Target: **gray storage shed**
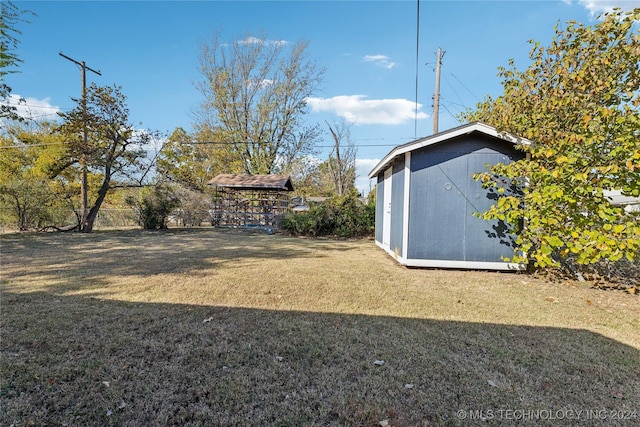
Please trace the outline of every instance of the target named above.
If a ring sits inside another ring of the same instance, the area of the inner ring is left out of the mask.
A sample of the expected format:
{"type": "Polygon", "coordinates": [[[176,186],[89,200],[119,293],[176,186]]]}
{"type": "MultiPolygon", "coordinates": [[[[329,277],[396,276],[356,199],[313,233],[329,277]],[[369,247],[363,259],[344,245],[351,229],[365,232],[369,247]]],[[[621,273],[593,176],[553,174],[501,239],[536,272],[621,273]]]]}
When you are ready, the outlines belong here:
{"type": "Polygon", "coordinates": [[[504,270],[522,269],[522,265],[504,262],[503,257],[513,256],[513,238],[505,232],[505,226],[496,221],[491,222],[475,217],[473,212],[485,212],[494,202],[496,196],[471,177],[474,173],[486,171],[486,166],[501,162],[505,164],[524,157],[524,152],[516,149],[516,144],[528,144],[529,141],[499,132],[493,127],[478,122],[474,122],[396,147],[380,161],[370,173],[369,178],[377,180],[376,195],[375,240],[377,245],[393,256],[403,265],[418,267],[458,268],[504,270]]]}

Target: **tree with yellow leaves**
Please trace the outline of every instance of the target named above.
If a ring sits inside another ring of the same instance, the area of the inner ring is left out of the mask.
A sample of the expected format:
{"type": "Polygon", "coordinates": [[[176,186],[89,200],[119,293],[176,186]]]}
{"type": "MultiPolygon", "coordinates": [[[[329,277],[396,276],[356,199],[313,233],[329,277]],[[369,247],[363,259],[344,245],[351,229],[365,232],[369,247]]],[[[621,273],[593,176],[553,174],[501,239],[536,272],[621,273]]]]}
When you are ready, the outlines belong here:
{"type": "Polygon", "coordinates": [[[582,265],[592,264],[601,260],[616,261],[625,258],[631,261],[637,257],[640,245],[640,228],[637,217],[612,204],[606,191],[617,190],[628,196],[640,197],[640,37],[639,33],[640,9],[628,12],[617,9],[601,16],[592,27],[571,21],[563,27],[556,25],[554,41],[546,48],[534,42],[530,55],[531,64],[525,71],[518,71],[512,60],[507,68],[499,68],[499,76],[503,78],[504,93],[495,99],[487,98],[464,116],[467,121],[481,121],[532,142],[521,147],[527,154],[526,159],[505,165],[499,164],[475,176],[500,196],[488,212],[478,213],[486,220],[505,220],[517,236],[517,251],[511,260],[531,263],[534,267],[560,266],[568,257],[582,265]]]}

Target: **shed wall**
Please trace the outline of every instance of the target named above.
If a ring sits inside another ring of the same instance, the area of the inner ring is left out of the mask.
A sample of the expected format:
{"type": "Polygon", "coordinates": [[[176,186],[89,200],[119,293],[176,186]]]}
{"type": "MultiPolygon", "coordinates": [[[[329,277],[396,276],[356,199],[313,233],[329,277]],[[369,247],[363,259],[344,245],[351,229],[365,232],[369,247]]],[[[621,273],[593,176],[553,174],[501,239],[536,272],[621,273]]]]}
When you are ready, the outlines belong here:
{"type": "Polygon", "coordinates": [[[420,259],[495,262],[503,262],[502,257],[510,257],[513,253],[512,236],[506,235],[503,223],[485,221],[474,216],[474,212],[485,212],[493,203],[495,199],[481,184],[473,179],[472,174],[484,171],[486,164],[507,163],[524,156],[511,145],[481,134],[470,134],[442,143],[413,151],[411,157],[411,184],[409,194],[409,238],[407,259],[420,259]]]}

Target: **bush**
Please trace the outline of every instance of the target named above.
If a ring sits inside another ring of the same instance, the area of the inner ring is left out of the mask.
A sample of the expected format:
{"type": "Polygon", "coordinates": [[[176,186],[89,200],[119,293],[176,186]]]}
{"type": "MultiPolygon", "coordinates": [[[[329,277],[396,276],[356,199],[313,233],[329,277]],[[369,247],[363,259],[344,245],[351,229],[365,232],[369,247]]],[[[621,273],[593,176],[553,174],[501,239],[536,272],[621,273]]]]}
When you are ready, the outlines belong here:
{"type": "Polygon", "coordinates": [[[375,217],[375,202],[366,205],[361,202],[354,191],[344,196],[331,198],[317,205],[312,206],[308,212],[298,213],[291,213],[284,216],[281,222],[282,229],[294,235],[311,236],[335,236],[344,238],[368,236],[373,233],[375,217]]]}
{"type": "Polygon", "coordinates": [[[138,198],[130,197],[126,198],[126,203],[132,207],[138,215],[138,223],[145,229],[152,230],[163,229],[167,229],[167,221],[172,211],[180,206],[180,201],[170,188],[158,185],[151,189],[145,188],[141,191],[138,198]]]}

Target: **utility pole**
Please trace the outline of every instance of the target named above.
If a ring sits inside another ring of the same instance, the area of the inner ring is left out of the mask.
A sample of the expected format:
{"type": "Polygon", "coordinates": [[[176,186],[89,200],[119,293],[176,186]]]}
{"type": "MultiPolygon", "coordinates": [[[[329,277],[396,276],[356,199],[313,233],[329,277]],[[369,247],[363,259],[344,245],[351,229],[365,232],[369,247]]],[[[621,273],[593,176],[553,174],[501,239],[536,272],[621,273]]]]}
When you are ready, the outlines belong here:
{"type": "Polygon", "coordinates": [[[95,70],[87,66],[84,61],[79,62],[59,52],[59,55],[68,60],[74,63],[80,67],[81,71],[82,97],[81,101],[83,114],[83,144],[80,162],[82,171],[81,186],[81,216],[79,228],[82,232],[86,222],[87,214],[88,196],[87,198],[88,188],[88,171],[86,155],[88,143],[87,138],[86,96],[86,69],[96,74],[101,76],[100,71],[95,70]]]}
{"type": "Polygon", "coordinates": [[[433,132],[434,134],[438,133],[439,104],[440,92],[440,78],[442,58],[444,54],[440,48],[438,48],[436,54],[436,77],[435,88],[434,101],[433,124],[433,132]]]}

